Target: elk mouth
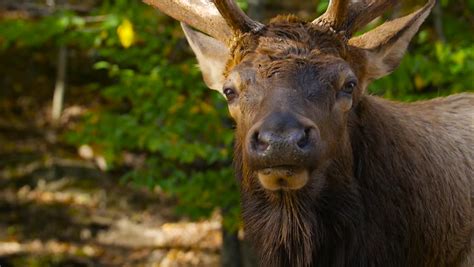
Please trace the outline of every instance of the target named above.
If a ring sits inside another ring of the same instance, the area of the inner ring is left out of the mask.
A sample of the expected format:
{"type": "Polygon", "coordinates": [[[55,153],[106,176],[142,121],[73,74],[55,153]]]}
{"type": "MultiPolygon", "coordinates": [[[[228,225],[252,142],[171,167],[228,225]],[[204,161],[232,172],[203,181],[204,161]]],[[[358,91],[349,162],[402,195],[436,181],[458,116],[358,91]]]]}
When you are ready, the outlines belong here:
{"type": "Polygon", "coordinates": [[[282,190],[287,191],[296,190],[300,189],[306,185],[309,179],[309,174],[308,170],[294,166],[277,166],[279,167],[274,167],[262,169],[257,172],[258,179],[261,185],[266,189],[272,191],[277,191],[282,190]]]}

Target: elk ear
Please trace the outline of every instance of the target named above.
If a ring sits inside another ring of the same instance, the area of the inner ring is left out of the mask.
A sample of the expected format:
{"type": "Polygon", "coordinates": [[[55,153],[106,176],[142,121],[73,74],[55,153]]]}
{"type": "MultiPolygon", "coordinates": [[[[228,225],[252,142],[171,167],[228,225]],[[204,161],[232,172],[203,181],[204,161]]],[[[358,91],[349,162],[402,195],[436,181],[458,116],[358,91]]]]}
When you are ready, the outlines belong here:
{"type": "Polygon", "coordinates": [[[194,30],[185,24],[181,23],[182,28],[189,43],[192,49],[195,54],[206,85],[211,89],[221,91],[224,81],[224,77],[223,73],[230,54],[228,48],[222,43],[216,39],[194,30]]]}
{"type": "Polygon", "coordinates": [[[429,0],[429,2],[421,9],[404,17],[389,21],[362,35],[349,40],[349,44],[365,51],[367,55],[367,75],[369,80],[374,80],[382,77],[390,73],[396,69],[400,63],[409,43],[420,27],[423,22],[427,17],[437,0],[429,0]]]}

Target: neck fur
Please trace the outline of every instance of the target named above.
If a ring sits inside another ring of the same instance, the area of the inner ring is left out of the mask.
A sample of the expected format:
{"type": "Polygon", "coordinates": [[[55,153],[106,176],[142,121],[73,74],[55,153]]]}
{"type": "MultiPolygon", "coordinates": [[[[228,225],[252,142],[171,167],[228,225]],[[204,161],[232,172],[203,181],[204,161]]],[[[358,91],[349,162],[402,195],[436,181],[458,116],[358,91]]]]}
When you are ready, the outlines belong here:
{"type": "Polygon", "coordinates": [[[358,193],[351,184],[353,171],[351,161],[352,157],[351,153],[327,164],[325,170],[318,174],[313,174],[312,181],[303,188],[294,192],[268,192],[262,188],[254,174],[246,170],[240,161],[241,157],[238,152],[237,145],[235,159],[236,174],[241,182],[241,191],[242,213],[246,234],[253,243],[257,251],[262,266],[309,266],[321,263],[333,263],[331,255],[344,253],[349,244],[355,241],[356,226],[359,222],[360,204],[358,193]]]}

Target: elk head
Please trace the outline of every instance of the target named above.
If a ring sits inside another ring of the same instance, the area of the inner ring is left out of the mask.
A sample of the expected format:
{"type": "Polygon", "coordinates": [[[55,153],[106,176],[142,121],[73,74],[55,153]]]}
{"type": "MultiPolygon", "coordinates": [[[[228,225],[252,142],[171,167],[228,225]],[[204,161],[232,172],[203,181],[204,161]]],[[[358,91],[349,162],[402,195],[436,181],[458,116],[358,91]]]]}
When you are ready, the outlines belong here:
{"type": "Polygon", "coordinates": [[[270,194],[274,192],[295,192],[309,186],[314,190],[323,185],[345,181],[324,181],[326,168],[334,162],[343,159],[350,163],[352,155],[349,136],[350,118],[362,97],[369,82],[393,71],[398,65],[410,41],[428,15],[435,2],[431,0],[423,7],[410,15],[390,21],[360,36],[352,37],[354,33],[395,4],[395,0],[382,1],[370,0],[351,1],[347,0],[331,0],[328,9],[322,16],[311,22],[305,22],[293,16],[278,16],[266,24],[254,21],[245,15],[232,0],[144,0],[172,17],[183,22],[182,27],[201,68],[204,80],[209,88],[219,91],[227,99],[230,113],[237,125],[236,136],[236,159],[241,178],[242,189],[258,188],[270,194]],[[210,35],[193,30],[188,25],[210,35]]]}

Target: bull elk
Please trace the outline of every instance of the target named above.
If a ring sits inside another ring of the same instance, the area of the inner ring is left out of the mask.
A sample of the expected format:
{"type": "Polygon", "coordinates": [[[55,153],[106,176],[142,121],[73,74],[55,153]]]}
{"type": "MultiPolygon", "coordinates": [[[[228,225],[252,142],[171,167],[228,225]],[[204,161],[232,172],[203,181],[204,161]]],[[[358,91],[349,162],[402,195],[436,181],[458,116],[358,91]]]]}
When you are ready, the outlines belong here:
{"type": "Polygon", "coordinates": [[[409,43],[436,3],[431,0],[420,9],[406,16],[389,21],[359,36],[353,34],[394,5],[397,1],[358,0],[331,0],[327,11],[312,22],[303,21],[294,16],[278,16],[266,24],[252,20],[231,0],[144,0],[149,4],[180,21],[187,39],[196,56],[207,86],[222,93],[227,100],[230,113],[236,123],[235,170],[240,186],[243,222],[246,233],[255,246],[261,266],[473,266],[472,246],[473,242],[474,114],[474,95],[468,93],[409,104],[394,102],[366,94],[368,83],[390,73],[398,66],[409,43]]]}

